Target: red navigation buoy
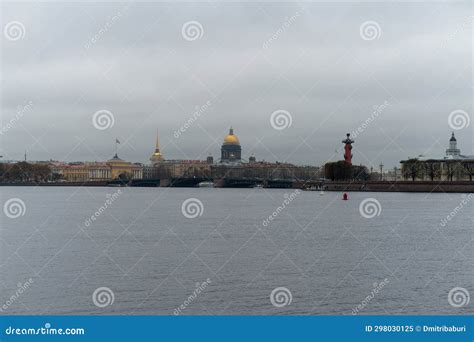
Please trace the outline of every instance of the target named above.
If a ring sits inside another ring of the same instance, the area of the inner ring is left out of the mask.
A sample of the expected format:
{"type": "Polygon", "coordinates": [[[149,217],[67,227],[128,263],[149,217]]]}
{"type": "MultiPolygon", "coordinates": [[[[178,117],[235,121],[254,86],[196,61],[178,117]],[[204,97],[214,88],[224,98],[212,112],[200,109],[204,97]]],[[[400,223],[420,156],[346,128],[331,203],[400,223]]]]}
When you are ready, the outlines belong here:
{"type": "Polygon", "coordinates": [[[343,193],[343,198],[341,199],[345,200],[348,200],[348,194],[347,193],[343,193]]]}

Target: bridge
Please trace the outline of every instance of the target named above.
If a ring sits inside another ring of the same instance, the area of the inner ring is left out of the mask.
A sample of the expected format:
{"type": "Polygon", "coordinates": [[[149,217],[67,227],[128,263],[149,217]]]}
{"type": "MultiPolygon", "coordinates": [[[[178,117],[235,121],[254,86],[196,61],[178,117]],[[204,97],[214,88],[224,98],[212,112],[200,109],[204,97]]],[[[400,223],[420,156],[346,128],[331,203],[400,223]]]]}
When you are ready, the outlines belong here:
{"type": "Polygon", "coordinates": [[[181,162],[176,161],[161,164],[157,166],[156,171],[151,179],[132,180],[129,184],[131,186],[149,186],[172,187],[196,187],[202,182],[213,182],[215,187],[246,188],[251,188],[260,185],[267,188],[292,188],[295,182],[301,182],[310,181],[318,178],[319,168],[304,166],[306,167],[298,167],[290,164],[272,163],[222,164],[208,164],[204,162],[181,162]]]}
{"type": "Polygon", "coordinates": [[[251,178],[224,178],[215,182],[217,187],[242,188],[250,188],[255,186],[260,185],[266,188],[291,188],[293,185],[293,181],[286,179],[273,179],[251,178]]]}

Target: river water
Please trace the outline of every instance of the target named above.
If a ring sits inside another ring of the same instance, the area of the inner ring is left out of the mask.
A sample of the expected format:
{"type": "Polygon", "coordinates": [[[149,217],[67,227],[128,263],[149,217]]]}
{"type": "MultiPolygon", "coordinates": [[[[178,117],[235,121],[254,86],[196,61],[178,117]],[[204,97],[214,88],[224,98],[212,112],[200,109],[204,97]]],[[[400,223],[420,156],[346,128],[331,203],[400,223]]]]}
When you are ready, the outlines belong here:
{"type": "Polygon", "coordinates": [[[474,314],[472,299],[467,304],[467,295],[473,296],[473,198],[462,194],[390,193],[349,193],[349,201],[341,201],[342,194],[337,192],[308,192],[291,190],[186,188],[1,187],[3,209],[0,236],[0,308],[3,314],[65,314],[104,315],[113,314],[152,315],[250,315],[453,314],[474,314]]]}

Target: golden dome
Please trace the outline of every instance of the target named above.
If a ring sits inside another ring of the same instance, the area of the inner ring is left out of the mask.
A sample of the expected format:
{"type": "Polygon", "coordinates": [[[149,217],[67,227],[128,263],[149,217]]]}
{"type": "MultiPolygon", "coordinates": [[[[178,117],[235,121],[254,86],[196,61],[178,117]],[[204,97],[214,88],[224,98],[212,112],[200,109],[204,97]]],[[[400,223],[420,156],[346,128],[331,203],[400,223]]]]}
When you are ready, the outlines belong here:
{"type": "Polygon", "coordinates": [[[233,133],[233,128],[230,128],[229,133],[229,134],[225,136],[224,140],[224,144],[240,144],[238,137],[233,133]]]}
{"type": "Polygon", "coordinates": [[[235,144],[236,142],[238,145],[239,141],[239,140],[237,136],[233,135],[229,135],[231,134],[227,135],[224,139],[224,143],[231,143],[235,144]]]}

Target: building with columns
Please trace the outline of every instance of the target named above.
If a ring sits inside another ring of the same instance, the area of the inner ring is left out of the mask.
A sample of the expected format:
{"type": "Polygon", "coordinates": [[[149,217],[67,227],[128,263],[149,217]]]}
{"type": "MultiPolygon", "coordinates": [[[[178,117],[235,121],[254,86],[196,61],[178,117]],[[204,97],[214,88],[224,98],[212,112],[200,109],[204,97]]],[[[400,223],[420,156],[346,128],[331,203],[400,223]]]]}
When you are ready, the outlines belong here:
{"type": "Polygon", "coordinates": [[[241,163],[241,151],[242,151],[239,139],[234,133],[232,126],[229,130],[229,134],[225,137],[221,149],[221,163],[241,163]]]}
{"type": "Polygon", "coordinates": [[[114,157],[105,162],[85,162],[63,163],[53,163],[51,166],[52,173],[57,175],[57,178],[69,182],[105,181],[120,179],[143,179],[143,165],[139,163],[133,163],[120,159],[116,153],[114,157]]]}
{"type": "Polygon", "coordinates": [[[457,145],[457,140],[453,131],[449,140],[449,144],[444,157],[442,158],[427,158],[423,157],[419,158],[411,158],[401,161],[403,178],[407,180],[436,181],[472,181],[474,177],[474,155],[463,155],[457,145]]]}
{"type": "Polygon", "coordinates": [[[133,163],[120,159],[116,153],[113,158],[107,161],[106,164],[110,171],[110,177],[112,180],[117,179],[143,179],[143,165],[138,163],[133,163]]]}

